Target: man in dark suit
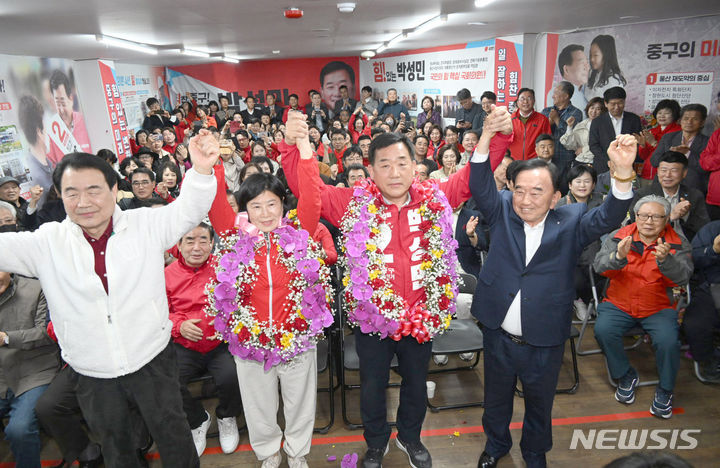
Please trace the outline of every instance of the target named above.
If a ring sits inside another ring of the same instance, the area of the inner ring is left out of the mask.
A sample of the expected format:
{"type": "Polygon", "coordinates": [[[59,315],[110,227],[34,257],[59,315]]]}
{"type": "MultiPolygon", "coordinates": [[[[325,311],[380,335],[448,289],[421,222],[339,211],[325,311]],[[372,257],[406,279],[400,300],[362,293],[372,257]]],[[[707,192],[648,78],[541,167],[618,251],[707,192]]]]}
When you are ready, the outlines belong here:
{"type": "Polygon", "coordinates": [[[675,231],[691,241],[699,230],[710,221],[705,202],[705,196],[697,189],[684,182],[688,172],[688,160],[686,156],[676,151],[666,151],[660,158],[657,178],[653,180],[652,184],[646,188],[639,190],[636,194],[630,209],[631,222],[635,222],[635,215],[633,208],[638,200],[648,195],[655,195],[665,198],[671,204],[671,211],[669,221],[675,231]]]}
{"type": "Polygon", "coordinates": [[[350,96],[348,88],[346,85],[341,85],[339,89],[340,93],[340,99],[336,101],[333,111],[333,116],[338,116],[343,109],[348,111],[349,114],[351,114],[355,111],[358,102],[350,96]]]}
{"type": "Polygon", "coordinates": [[[622,87],[615,87],[605,90],[603,97],[608,112],[602,114],[593,121],[589,133],[589,147],[594,156],[593,165],[599,175],[608,170],[608,158],[606,151],[611,142],[615,140],[617,135],[624,134],[634,134],[642,132],[642,125],[639,117],[635,114],[628,112],[624,112],[626,93],[622,87]]]}
{"type": "Polygon", "coordinates": [[[314,92],[311,96],[311,102],[306,105],[305,113],[309,116],[308,121],[310,125],[315,125],[321,133],[327,131],[329,124],[329,116],[330,114],[327,107],[323,101],[320,93],[314,92]]]}
{"type": "Polygon", "coordinates": [[[707,116],[707,108],[700,104],[688,104],[681,109],[680,118],[681,131],[667,133],[661,139],[651,157],[650,161],[653,166],[658,167],[662,155],[669,150],[681,152],[688,157],[688,172],[685,182],[688,186],[698,188],[703,194],[707,194],[709,179],[709,173],[700,167],[700,155],[708,144],[709,138],[701,133],[707,116]]]}
{"type": "Polygon", "coordinates": [[[487,260],[480,274],[472,309],[473,314],[483,326],[484,340],[485,408],[482,424],[488,439],[477,467],[496,467],[498,459],[507,454],[512,444],[509,427],[512,415],[515,383],[520,378],[525,396],[525,411],[521,449],[528,467],[546,467],[545,453],[552,447],[551,411],[566,339],[570,336],[572,305],[575,294],[573,275],[574,268],[584,247],[619,226],[627,211],[632,197],[633,164],[638,149],[633,135],[620,135],[607,149],[615,165],[613,186],[605,202],[599,207],[589,211],[583,202],[553,210],[560,197],[556,167],[538,158],[520,162],[511,175],[514,191],[497,191],[487,154],[492,133],[484,130],[471,162],[470,188],[479,210],[490,227],[491,244],[487,260]]]}

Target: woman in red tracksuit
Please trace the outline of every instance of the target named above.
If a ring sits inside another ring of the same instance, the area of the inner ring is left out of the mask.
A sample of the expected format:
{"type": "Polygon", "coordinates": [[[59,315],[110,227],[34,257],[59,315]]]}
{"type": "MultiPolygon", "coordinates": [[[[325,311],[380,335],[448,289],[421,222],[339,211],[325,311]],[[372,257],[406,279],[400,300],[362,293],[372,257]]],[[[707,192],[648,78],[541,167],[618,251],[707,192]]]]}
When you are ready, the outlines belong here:
{"type": "Polygon", "coordinates": [[[349,133],[352,139],[352,144],[357,144],[358,140],[361,135],[371,135],[371,129],[368,125],[368,118],[362,109],[362,107],[358,107],[353,113],[350,117],[348,127],[349,133]],[[357,120],[358,115],[360,115],[360,120],[357,120]]]}
{"type": "MultiPolygon", "coordinates": [[[[308,467],[305,457],[310,451],[314,424],[316,400],[316,349],[308,349],[294,356],[291,361],[274,364],[263,363],[233,352],[235,360],[251,446],[264,466],[279,466],[282,459],[280,448],[284,437],[284,447],[290,467],[308,467]],[[278,396],[278,384],[281,388],[285,420],[285,434],[277,424],[278,396]]],[[[248,294],[252,313],[259,326],[251,331],[256,336],[270,334],[273,326],[285,328],[288,318],[297,311],[290,298],[293,294],[292,284],[299,271],[292,271],[282,263],[280,249],[282,238],[273,231],[283,226],[285,187],[278,178],[270,174],[257,173],[250,176],[243,182],[238,193],[238,202],[241,213],[236,217],[229,205],[221,182],[209,214],[213,226],[221,233],[235,227],[259,238],[254,243],[254,264],[258,272],[248,294]]],[[[315,234],[319,219],[320,207],[319,188],[312,187],[301,193],[298,201],[297,216],[301,229],[315,234]]],[[[305,138],[303,149],[303,159],[299,165],[300,177],[312,177],[318,174],[318,164],[312,153],[309,141],[305,138]]],[[[225,182],[221,164],[215,168],[218,181],[225,182]]],[[[234,326],[234,334],[245,329],[234,326]]],[[[247,291],[248,286],[239,285],[240,289],[247,291]]]]}
{"type": "Polygon", "coordinates": [[[665,134],[681,130],[681,126],[677,123],[680,113],[680,107],[677,101],[669,99],[659,101],[652,113],[658,124],[649,130],[644,130],[641,135],[636,135],[639,144],[638,149],[638,155],[642,160],[647,162],[643,166],[640,177],[646,181],[644,185],[648,185],[655,177],[657,173],[657,168],[652,166],[649,161],[659,142],[665,134]]]}

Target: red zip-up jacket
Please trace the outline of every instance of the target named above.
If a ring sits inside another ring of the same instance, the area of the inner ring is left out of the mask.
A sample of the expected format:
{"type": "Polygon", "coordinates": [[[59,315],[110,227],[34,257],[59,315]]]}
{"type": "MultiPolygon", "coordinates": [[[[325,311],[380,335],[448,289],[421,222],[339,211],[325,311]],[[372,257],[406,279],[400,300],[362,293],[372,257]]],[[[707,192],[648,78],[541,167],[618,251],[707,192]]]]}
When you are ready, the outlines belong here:
{"type": "Polygon", "coordinates": [[[657,168],[652,165],[649,160],[657,146],[657,144],[665,134],[673,132],[680,131],[681,127],[675,121],[673,123],[667,126],[663,131],[659,125],[658,125],[650,130],[656,141],[656,145],[652,146],[646,142],[646,144],[638,147],[638,155],[644,162],[642,172],[640,176],[645,179],[652,180],[657,173],[657,168]]]}
{"type": "MultiPolygon", "coordinates": [[[[278,250],[270,239],[270,250],[266,243],[256,251],[255,262],[259,269],[259,273],[253,289],[250,304],[254,307],[259,321],[285,321],[291,312],[287,299],[290,294],[290,283],[293,275],[283,265],[278,262],[278,250]]],[[[228,203],[225,193],[224,172],[221,165],[215,167],[215,175],[218,182],[218,188],[209,215],[211,223],[218,233],[222,233],[234,227],[236,215],[228,203]]],[[[320,194],[316,187],[308,187],[299,194],[297,214],[301,227],[311,233],[316,233],[320,215],[320,194]]],[[[298,165],[298,171],[301,177],[308,178],[318,174],[318,167],[316,158],[300,161],[298,165]]],[[[264,234],[264,240],[268,242],[268,236],[264,234]]]]}
{"type": "Polygon", "coordinates": [[[361,135],[365,135],[370,136],[372,130],[368,125],[368,120],[367,116],[363,114],[361,117],[365,125],[361,132],[357,132],[355,129],[355,123],[357,115],[353,113],[350,117],[348,124],[348,130],[351,137],[353,144],[357,144],[358,140],[361,135]]]}
{"type": "Polygon", "coordinates": [[[208,353],[217,347],[222,342],[215,339],[209,339],[215,335],[215,328],[211,323],[212,317],[208,317],[203,310],[206,304],[205,286],[215,275],[214,264],[212,256],[201,266],[195,268],[186,264],[183,257],[179,254],[179,259],[165,268],[166,291],[168,299],[169,317],[173,324],[171,335],[174,341],[186,348],[202,353],[208,353]],[[201,319],[195,325],[202,330],[203,338],[196,342],[191,341],[183,337],[180,332],[180,327],[183,322],[192,319],[201,319]]]}
{"type": "MultiPolygon", "coordinates": [[[[417,277],[421,261],[420,256],[415,254],[423,233],[419,228],[422,219],[417,212],[420,202],[418,194],[411,188],[409,192],[410,200],[408,204],[399,209],[395,204],[385,205],[388,214],[387,223],[391,228],[392,235],[389,243],[383,251],[387,265],[395,271],[392,281],[393,290],[401,295],[411,307],[422,298],[422,283],[417,277]]],[[[284,141],[280,143],[281,161],[290,189],[295,193],[304,193],[313,185],[319,188],[321,201],[321,216],[338,228],[353,195],[353,188],[337,187],[324,184],[317,173],[309,174],[302,169],[299,159],[299,151],[295,145],[288,145],[284,141]]],[[[445,193],[451,206],[456,207],[471,197],[469,188],[470,164],[467,164],[445,182],[439,183],[439,187],[445,193]]],[[[490,151],[491,156],[504,153],[512,137],[499,134],[491,140],[490,151]]]]}
{"type": "Polygon", "coordinates": [[[535,111],[532,112],[526,123],[522,123],[518,109],[512,115],[513,131],[514,139],[509,148],[513,159],[518,160],[526,160],[534,158],[537,156],[535,149],[535,141],[540,134],[548,134],[552,135],[552,133],[549,121],[543,114],[535,111]]]}
{"type": "Polygon", "coordinates": [[[714,131],[700,157],[700,164],[703,169],[710,172],[706,203],[717,206],[720,205],[720,129],[714,131]]]}

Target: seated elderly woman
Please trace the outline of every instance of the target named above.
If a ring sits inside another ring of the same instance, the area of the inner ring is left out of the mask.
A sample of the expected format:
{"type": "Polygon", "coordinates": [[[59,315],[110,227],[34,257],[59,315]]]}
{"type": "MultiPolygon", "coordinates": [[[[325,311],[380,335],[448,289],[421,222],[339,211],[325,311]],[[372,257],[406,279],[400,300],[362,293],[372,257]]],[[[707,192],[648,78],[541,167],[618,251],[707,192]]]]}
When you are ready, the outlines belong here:
{"type": "Polygon", "coordinates": [[[634,208],[637,221],[610,234],[595,259],[594,266],[597,272],[610,279],[605,299],[598,307],[598,318],[594,329],[596,338],[606,356],[612,377],[619,380],[615,395],[615,400],[629,405],[635,401],[635,389],[639,382],[637,371],[630,365],[623,346],[623,334],[632,328],[639,325],[651,336],[660,378],[650,410],[651,414],[664,419],[670,418],[672,414],[673,391],[679,363],[678,316],[673,288],[687,284],[693,271],[690,244],[685,238],[675,232],[668,222],[671,209],[668,200],[655,195],[648,195],[637,202],[634,208]]]}

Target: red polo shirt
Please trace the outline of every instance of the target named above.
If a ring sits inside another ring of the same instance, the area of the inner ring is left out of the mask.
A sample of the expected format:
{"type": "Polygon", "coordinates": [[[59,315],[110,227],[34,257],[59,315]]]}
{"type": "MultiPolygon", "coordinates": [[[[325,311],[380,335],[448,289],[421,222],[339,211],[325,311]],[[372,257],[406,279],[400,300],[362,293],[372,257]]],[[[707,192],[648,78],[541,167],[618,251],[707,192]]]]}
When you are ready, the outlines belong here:
{"type": "Polygon", "coordinates": [[[106,271],[105,253],[108,240],[113,232],[113,224],[112,217],[107,228],[100,238],[96,239],[93,238],[83,231],[83,235],[89,243],[93,250],[94,256],[94,265],[95,271],[102,283],[107,294],[108,293],[107,270],[106,271]]]}

